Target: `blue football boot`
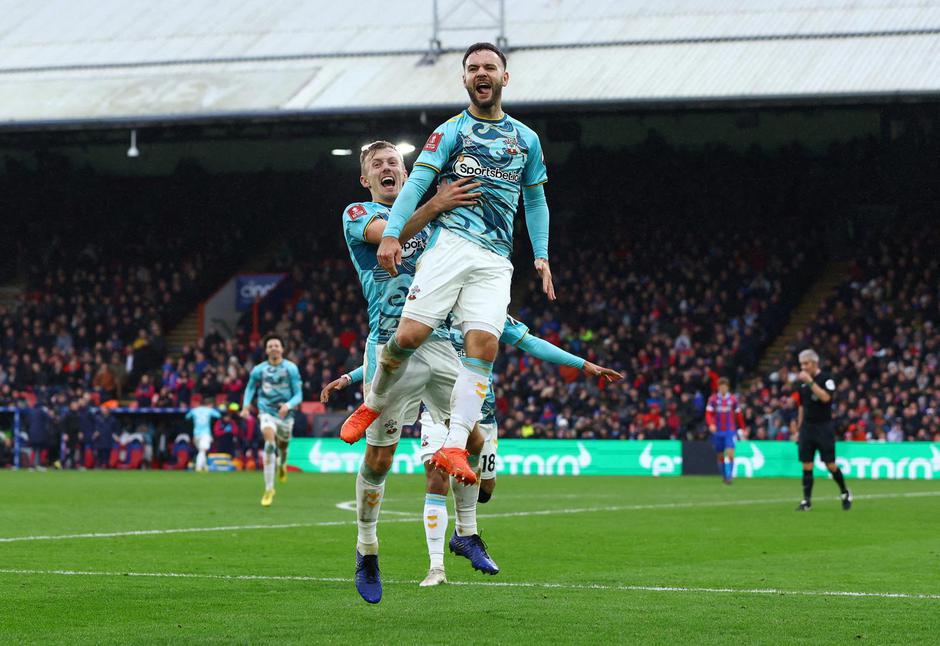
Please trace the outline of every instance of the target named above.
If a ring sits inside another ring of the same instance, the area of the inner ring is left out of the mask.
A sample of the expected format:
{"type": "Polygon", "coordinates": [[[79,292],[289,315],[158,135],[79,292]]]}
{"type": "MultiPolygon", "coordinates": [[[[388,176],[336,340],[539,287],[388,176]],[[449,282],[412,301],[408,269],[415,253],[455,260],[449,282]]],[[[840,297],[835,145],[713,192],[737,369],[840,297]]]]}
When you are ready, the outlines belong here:
{"type": "Polygon", "coordinates": [[[477,533],[470,536],[458,536],[455,531],[449,543],[449,548],[451,552],[457,555],[462,556],[470,560],[473,568],[486,574],[495,575],[500,571],[498,566],[489,555],[487,551],[486,545],[482,539],[477,533]]]}
{"type": "Polygon", "coordinates": [[[377,555],[362,555],[357,548],[356,555],[356,573],[355,577],[356,589],[365,601],[375,604],[380,602],[382,595],[382,585],[381,581],[377,555]]]}

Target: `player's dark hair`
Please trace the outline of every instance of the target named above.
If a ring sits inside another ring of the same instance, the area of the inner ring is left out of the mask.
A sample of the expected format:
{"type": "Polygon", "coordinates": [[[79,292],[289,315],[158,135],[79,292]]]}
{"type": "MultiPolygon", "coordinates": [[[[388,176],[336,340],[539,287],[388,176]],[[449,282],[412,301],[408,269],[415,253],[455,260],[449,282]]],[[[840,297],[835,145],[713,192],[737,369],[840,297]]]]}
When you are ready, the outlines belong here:
{"type": "Polygon", "coordinates": [[[475,52],[486,50],[494,52],[500,59],[503,65],[504,71],[507,67],[507,60],[505,54],[494,44],[486,42],[479,42],[469,46],[463,57],[462,65],[465,69],[468,57],[475,52]]]}
{"type": "Polygon", "coordinates": [[[721,385],[725,385],[730,387],[730,380],[726,377],[721,377],[717,382],[719,386],[721,385]]]}
{"type": "Polygon", "coordinates": [[[378,140],[369,144],[361,151],[360,158],[360,167],[364,164],[366,160],[379,150],[388,149],[393,149],[397,150],[397,147],[393,144],[387,141],[382,140],[378,140]]]}
{"type": "Polygon", "coordinates": [[[284,338],[280,334],[273,332],[269,333],[263,338],[262,347],[266,349],[268,342],[272,340],[278,340],[282,347],[282,349],[286,350],[286,344],[284,338]]]}

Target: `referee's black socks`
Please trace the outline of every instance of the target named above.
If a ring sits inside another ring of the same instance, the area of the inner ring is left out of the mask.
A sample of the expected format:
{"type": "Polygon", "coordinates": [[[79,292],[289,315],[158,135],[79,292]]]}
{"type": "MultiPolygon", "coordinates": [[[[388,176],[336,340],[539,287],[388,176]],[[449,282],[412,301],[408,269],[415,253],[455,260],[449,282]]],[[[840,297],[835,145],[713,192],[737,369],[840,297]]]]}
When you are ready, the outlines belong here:
{"type": "MultiPolygon", "coordinates": [[[[814,478],[812,470],[804,470],[802,478],[803,494],[803,498],[806,502],[810,502],[811,500],[814,478]]],[[[840,480],[841,478],[841,472],[840,474],[840,480]]]]}
{"type": "Polygon", "coordinates": [[[839,487],[842,494],[847,493],[847,490],[843,474],[840,468],[835,469],[837,470],[831,472],[833,478],[839,487]]]}

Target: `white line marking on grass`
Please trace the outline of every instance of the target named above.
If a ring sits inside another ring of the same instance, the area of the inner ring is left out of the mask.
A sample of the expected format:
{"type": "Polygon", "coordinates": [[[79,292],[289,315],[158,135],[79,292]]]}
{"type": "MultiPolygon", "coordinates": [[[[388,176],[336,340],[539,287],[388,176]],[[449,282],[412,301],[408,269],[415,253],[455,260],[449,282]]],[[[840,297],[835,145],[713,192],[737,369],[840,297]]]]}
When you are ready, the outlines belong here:
{"type": "MultiPolygon", "coordinates": [[[[355,525],[356,520],[339,520],[297,523],[237,525],[210,527],[137,530],[107,532],[80,533],[59,535],[40,535],[0,537],[0,544],[17,542],[126,537],[268,529],[288,529],[355,525]]],[[[479,519],[493,519],[540,516],[566,515],[588,513],[619,511],[667,510],[706,507],[726,507],[792,503],[796,498],[729,500],[695,501],[676,503],[660,503],[521,511],[486,514],[478,514],[479,519]]],[[[882,494],[854,495],[855,500],[927,497],[940,497],[939,491],[930,491],[882,494]]],[[[423,516],[406,512],[397,512],[401,517],[382,519],[382,523],[420,522],[423,516]]]]}
{"type": "MultiPolygon", "coordinates": [[[[922,593],[843,591],[789,590],[773,588],[727,588],[672,586],[581,584],[537,582],[450,581],[447,585],[477,587],[520,588],[624,592],[647,592],[709,594],[738,594],[761,595],[865,598],[932,600],[940,600],[940,594],[922,593]]],[[[20,575],[159,578],[172,578],[239,581],[279,581],[353,584],[352,579],[341,577],[320,577],[296,575],[240,575],[158,572],[133,572],[15,569],[0,569],[0,574],[20,575]]],[[[398,585],[417,585],[419,580],[399,580],[389,579],[384,583],[398,585]]]]}

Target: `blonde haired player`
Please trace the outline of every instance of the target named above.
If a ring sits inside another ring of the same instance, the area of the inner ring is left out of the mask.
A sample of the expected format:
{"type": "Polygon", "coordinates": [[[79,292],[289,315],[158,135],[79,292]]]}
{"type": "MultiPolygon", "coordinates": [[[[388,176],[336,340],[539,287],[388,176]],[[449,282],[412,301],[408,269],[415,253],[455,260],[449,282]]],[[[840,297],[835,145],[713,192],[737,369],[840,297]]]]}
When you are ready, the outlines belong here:
{"type": "MultiPolygon", "coordinates": [[[[401,270],[393,274],[381,267],[376,260],[376,250],[383,235],[390,210],[407,176],[400,152],[390,142],[378,141],[366,147],[360,158],[360,185],[370,192],[371,201],[351,203],[343,212],[344,236],[368,305],[369,331],[364,355],[366,371],[365,396],[383,346],[393,337],[418,262],[430,236],[424,225],[440,213],[463,204],[472,204],[479,195],[469,192],[478,185],[468,180],[442,184],[433,198],[415,212],[415,216],[402,231],[403,252],[401,270]]],[[[340,433],[344,440],[352,444],[366,434],[367,448],[356,479],[357,533],[355,583],[358,592],[368,603],[378,603],[383,595],[378,560],[379,543],[376,530],[387,476],[399,439],[402,425],[416,421],[422,399],[440,422],[449,406],[452,387],[461,363],[450,342],[447,327],[440,326],[402,371],[398,385],[389,394],[389,405],[357,434],[340,433]]]]}
{"type": "MultiPolygon", "coordinates": [[[[497,454],[497,440],[496,399],[490,379],[478,429],[482,434],[483,447],[478,450],[472,433],[469,446],[475,447],[471,452],[471,464],[476,464],[475,455],[479,453],[479,482],[474,485],[464,485],[435,468],[430,461],[433,454],[442,447],[448,432],[447,425],[434,420],[427,409],[422,412],[420,456],[426,471],[426,491],[424,513],[425,531],[430,563],[427,577],[420,583],[421,587],[435,586],[446,582],[444,563],[444,548],[448,523],[446,497],[449,490],[453,491],[456,516],[454,530],[449,543],[450,552],[469,559],[474,569],[494,576],[500,569],[489,555],[486,546],[478,532],[476,511],[478,502],[486,503],[495,489],[497,454]]],[[[621,380],[624,376],[611,369],[600,366],[572,354],[530,333],[528,326],[507,315],[500,339],[501,343],[514,346],[536,358],[547,362],[574,367],[593,377],[601,377],[612,383],[621,380]]],[[[321,394],[321,402],[326,403],[333,391],[340,390],[363,379],[363,368],[359,368],[326,385],[321,394]]],[[[463,351],[463,337],[457,329],[451,329],[451,342],[459,356],[463,351]]]]}

